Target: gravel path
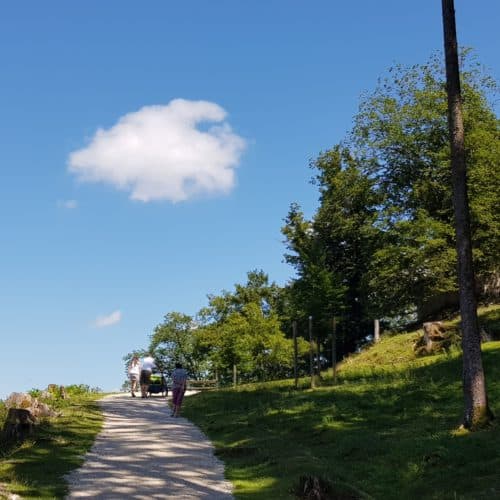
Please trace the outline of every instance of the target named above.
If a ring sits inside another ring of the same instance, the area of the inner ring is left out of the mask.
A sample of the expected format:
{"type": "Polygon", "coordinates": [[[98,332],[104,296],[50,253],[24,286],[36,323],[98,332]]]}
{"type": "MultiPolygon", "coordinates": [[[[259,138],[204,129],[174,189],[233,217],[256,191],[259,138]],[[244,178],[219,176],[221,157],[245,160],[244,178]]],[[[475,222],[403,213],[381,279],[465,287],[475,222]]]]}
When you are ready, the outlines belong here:
{"type": "Polygon", "coordinates": [[[105,417],[104,426],[81,468],[71,473],[67,478],[70,488],[68,499],[82,498],[119,499],[204,499],[228,500],[233,498],[231,484],[224,479],[223,465],[213,454],[212,445],[198,428],[184,418],[172,418],[164,398],[156,396],[146,399],[132,398],[128,395],[121,394],[104,398],[100,401],[105,417]]]}

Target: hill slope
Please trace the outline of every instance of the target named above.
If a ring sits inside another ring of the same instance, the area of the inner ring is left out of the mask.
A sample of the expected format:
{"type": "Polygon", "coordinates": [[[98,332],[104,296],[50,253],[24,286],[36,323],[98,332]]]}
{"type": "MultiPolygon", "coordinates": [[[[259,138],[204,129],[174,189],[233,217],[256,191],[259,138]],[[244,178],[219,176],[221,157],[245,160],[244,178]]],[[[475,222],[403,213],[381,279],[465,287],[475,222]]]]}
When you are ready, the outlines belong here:
{"type": "MultiPolygon", "coordinates": [[[[304,475],[318,476],[332,482],[338,495],[330,498],[350,498],[411,499],[415,498],[460,499],[500,498],[500,434],[496,426],[486,431],[471,433],[458,430],[462,412],[461,361],[460,352],[417,359],[413,355],[412,345],[418,332],[383,337],[380,343],[345,361],[339,369],[338,384],[333,386],[331,376],[324,374],[324,385],[314,390],[307,389],[308,380],[302,380],[300,390],[294,390],[291,380],[243,386],[234,391],[230,389],[200,394],[186,401],[185,414],[197,423],[215,443],[219,455],[226,463],[226,475],[235,485],[235,495],[241,499],[293,498],[292,490],[304,475]]],[[[483,344],[484,360],[491,406],[496,416],[500,415],[500,341],[483,344]]],[[[496,329],[500,308],[483,310],[483,317],[496,329]]]]}

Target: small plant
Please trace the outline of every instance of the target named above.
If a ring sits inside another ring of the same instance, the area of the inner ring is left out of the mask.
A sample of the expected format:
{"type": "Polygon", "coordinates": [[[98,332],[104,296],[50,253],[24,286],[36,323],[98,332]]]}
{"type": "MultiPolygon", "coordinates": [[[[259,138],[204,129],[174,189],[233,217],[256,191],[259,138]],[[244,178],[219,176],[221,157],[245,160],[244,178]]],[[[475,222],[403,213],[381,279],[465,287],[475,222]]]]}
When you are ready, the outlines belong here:
{"type": "Polygon", "coordinates": [[[38,398],[41,396],[42,392],[41,390],[36,388],[32,388],[32,389],[28,391],[28,394],[33,398],[38,398]]]}
{"type": "Polygon", "coordinates": [[[92,394],[96,394],[102,392],[99,387],[95,387],[91,388],[89,385],[83,384],[72,384],[74,385],[69,385],[65,387],[66,393],[70,396],[80,396],[92,394]]]}

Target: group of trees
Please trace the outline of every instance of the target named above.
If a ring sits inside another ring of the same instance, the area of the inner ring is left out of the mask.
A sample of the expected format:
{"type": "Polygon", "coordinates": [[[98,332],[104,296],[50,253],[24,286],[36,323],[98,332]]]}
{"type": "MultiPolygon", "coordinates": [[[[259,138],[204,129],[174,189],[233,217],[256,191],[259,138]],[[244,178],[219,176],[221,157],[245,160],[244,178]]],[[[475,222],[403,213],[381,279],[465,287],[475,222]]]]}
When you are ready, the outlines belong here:
{"type": "MultiPolygon", "coordinates": [[[[236,284],[234,291],[224,291],[219,295],[208,295],[208,306],[203,308],[194,316],[178,312],[170,312],[156,328],[150,337],[149,351],[154,353],[157,363],[161,369],[168,372],[173,369],[175,362],[182,362],[192,377],[197,379],[216,378],[221,384],[232,383],[235,376],[241,381],[251,381],[266,380],[273,377],[286,377],[292,373],[294,358],[294,344],[284,333],[282,319],[283,289],[270,282],[268,276],[262,271],[250,271],[247,276],[247,284],[236,284]]],[[[308,352],[308,344],[302,339],[298,339],[298,354],[303,358],[308,352]]]]}
{"type": "MultiPolygon", "coordinates": [[[[313,312],[316,317],[331,317],[333,311],[343,317],[349,350],[370,331],[373,318],[384,318],[388,321],[422,319],[437,312],[432,305],[457,304],[456,256],[452,198],[446,86],[443,64],[435,56],[426,65],[416,65],[410,68],[394,67],[372,94],[364,96],[351,133],[345,141],[320,154],[310,165],[315,170],[314,182],[320,191],[319,208],[308,221],[297,204],[291,206],[283,229],[288,249],[287,261],[294,266],[298,277],[292,284],[291,291],[297,309],[313,312]]],[[[499,272],[500,213],[498,209],[500,141],[499,123],[490,100],[496,90],[495,82],[483,74],[481,68],[465,53],[463,78],[464,116],[474,259],[479,284],[488,283],[499,272]]]]}
{"type": "MultiPolygon", "coordinates": [[[[337,318],[337,357],[354,350],[371,333],[374,318],[378,318],[394,325],[421,319],[433,313],[432,304],[452,298],[456,306],[457,289],[454,217],[452,199],[446,81],[443,65],[438,57],[432,57],[426,64],[409,67],[394,66],[371,94],[364,95],[351,132],[344,141],[321,153],[309,164],[314,171],[313,181],[319,192],[319,205],[314,215],[308,220],[297,203],[291,205],[282,229],[287,250],[284,258],[295,269],[295,277],[282,288],[271,282],[263,271],[249,271],[247,283],[208,298],[208,305],[193,317],[179,312],[168,313],[152,334],[150,347],[168,370],[175,360],[183,361],[194,377],[217,377],[223,382],[231,382],[236,366],[241,380],[263,380],[290,374],[293,367],[292,321],[298,321],[300,359],[305,359],[310,346],[305,340],[309,316],[313,318],[315,344],[326,349],[332,333],[332,318],[337,318]]],[[[486,75],[467,50],[462,55],[462,82],[465,141],[474,264],[480,284],[486,284],[500,272],[500,212],[497,205],[500,188],[500,126],[492,103],[497,91],[496,82],[486,75]]]]}

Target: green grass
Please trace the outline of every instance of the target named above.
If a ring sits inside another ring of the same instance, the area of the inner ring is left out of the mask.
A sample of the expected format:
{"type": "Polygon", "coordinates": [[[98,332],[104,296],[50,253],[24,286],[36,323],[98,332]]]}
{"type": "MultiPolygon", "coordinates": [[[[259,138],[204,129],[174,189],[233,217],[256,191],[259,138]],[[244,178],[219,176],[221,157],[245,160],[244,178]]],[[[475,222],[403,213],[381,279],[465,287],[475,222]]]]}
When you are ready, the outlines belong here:
{"type": "Polygon", "coordinates": [[[0,499],[7,492],[17,494],[24,498],[48,499],[53,498],[63,498],[68,491],[63,476],[82,464],[84,455],[90,448],[102,425],[102,416],[96,402],[97,394],[74,396],[67,400],[61,400],[50,404],[63,414],[59,417],[47,419],[39,424],[32,437],[20,445],[0,445],[0,499]]]}
{"type": "MultiPolygon", "coordinates": [[[[226,476],[233,482],[237,499],[293,498],[292,490],[302,475],[314,475],[329,479],[341,489],[351,489],[358,498],[395,499],[483,499],[500,498],[500,433],[496,424],[487,430],[473,433],[458,430],[463,409],[461,378],[461,358],[459,352],[415,359],[412,347],[418,333],[383,337],[380,343],[349,359],[340,366],[337,386],[333,385],[331,376],[324,376],[323,386],[314,390],[307,389],[308,380],[301,380],[301,388],[295,391],[290,381],[279,381],[199,394],[186,400],[184,414],[199,425],[214,442],[218,455],[226,463],[226,476]]],[[[490,342],[483,345],[483,355],[491,407],[496,415],[500,417],[500,342],[490,342]]],[[[486,314],[495,316],[491,308],[486,314]]]]}

